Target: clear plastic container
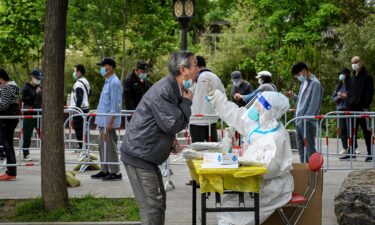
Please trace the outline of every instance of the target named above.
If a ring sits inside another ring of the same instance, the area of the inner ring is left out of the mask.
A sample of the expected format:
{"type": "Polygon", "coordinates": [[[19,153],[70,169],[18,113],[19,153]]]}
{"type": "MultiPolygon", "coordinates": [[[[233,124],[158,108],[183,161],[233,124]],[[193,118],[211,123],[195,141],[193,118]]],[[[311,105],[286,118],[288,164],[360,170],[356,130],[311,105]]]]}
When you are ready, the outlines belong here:
{"type": "Polygon", "coordinates": [[[232,140],[230,136],[229,130],[230,129],[226,128],[224,136],[222,140],[222,152],[225,153],[232,153],[232,140]]]}

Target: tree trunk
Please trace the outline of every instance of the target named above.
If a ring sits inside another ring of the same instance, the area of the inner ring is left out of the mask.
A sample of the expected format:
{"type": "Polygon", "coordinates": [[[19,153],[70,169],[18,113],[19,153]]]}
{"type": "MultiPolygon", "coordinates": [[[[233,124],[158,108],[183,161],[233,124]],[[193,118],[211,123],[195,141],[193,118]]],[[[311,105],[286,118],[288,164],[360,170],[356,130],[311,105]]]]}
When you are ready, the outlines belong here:
{"type": "MultiPolygon", "coordinates": [[[[121,65],[122,69],[121,76],[121,83],[124,84],[126,79],[126,67],[125,63],[126,53],[126,37],[127,19],[127,12],[126,13],[124,9],[121,10],[123,17],[123,29],[122,46],[122,54],[121,65]]],[[[128,9],[127,1],[128,0],[124,0],[124,8],[127,9],[128,9]]]]}
{"type": "Polygon", "coordinates": [[[43,117],[42,124],[43,130],[42,134],[41,155],[41,173],[42,197],[44,208],[48,211],[68,206],[68,195],[65,174],[64,141],[63,125],[64,115],[64,98],[63,94],[64,88],[64,67],[65,53],[66,31],[66,21],[68,0],[47,0],[46,5],[43,64],[43,72],[44,76],[43,85],[43,117]]]}

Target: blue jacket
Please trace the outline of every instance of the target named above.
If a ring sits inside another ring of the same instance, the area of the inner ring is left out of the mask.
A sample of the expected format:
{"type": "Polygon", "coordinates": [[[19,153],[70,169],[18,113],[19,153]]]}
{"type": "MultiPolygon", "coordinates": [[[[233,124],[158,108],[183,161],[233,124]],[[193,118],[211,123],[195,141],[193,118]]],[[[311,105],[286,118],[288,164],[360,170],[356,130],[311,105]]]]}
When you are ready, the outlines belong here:
{"type": "MultiPolygon", "coordinates": [[[[306,88],[302,94],[302,90],[304,82],[301,82],[299,93],[294,99],[296,102],[296,109],[295,113],[296,117],[301,116],[314,116],[319,114],[321,107],[323,95],[323,89],[321,84],[319,80],[314,76],[313,76],[308,79],[307,80],[308,83],[306,88]]],[[[298,120],[297,118],[296,123],[297,126],[303,124],[303,120],[298,120]]]]}

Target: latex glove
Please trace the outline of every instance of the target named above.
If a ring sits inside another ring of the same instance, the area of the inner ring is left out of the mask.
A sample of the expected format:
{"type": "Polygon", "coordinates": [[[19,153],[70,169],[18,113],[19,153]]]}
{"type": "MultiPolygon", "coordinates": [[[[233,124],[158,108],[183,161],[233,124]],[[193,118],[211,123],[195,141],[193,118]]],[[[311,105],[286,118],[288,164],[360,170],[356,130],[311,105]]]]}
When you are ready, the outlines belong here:
{"type": "Polygon", "coordinates": [[[205,83],[208,95],[209,96],[213,96],[215,92],[215,89],[213,88],[213,84],[211,80],[208,78],[202,81],[205,83]]]}

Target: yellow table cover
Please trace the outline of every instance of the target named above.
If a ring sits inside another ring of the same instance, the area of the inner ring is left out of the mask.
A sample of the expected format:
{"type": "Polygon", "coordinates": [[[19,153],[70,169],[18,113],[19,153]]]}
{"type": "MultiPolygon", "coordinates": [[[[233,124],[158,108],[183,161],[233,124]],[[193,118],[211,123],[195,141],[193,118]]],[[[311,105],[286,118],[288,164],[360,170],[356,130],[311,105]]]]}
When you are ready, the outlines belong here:
{"type": "Polygon", "coordinates": [[[212,192],[217,192],[223,194],[224,190],[229,190],[243,192],[252,192],[259,193],[260,187],[261,175],[267,172],[266,168],[262,166],[241,166],[238,168],[215,168],[205,169],[201,168],[203,161],[201,160],[186,160],[188,165],[191,177],[195,181],[199,182],[200,188],[201,193],[212,192]]]}

